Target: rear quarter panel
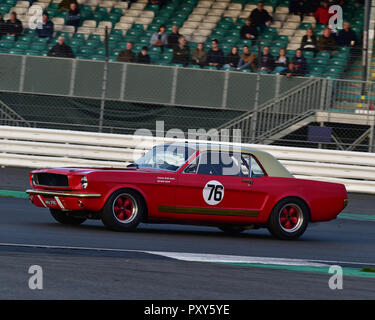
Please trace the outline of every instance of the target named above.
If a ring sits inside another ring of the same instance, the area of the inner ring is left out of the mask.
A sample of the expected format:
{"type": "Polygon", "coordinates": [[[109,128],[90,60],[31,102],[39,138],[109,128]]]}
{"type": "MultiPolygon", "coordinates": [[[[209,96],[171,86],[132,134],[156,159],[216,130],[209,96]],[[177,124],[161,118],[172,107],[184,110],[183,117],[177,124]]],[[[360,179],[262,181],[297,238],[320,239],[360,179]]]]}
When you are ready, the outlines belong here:
{"type": "Polygon", "coordinates": [[[262,187],[267,189],[268,197],[261,211],[260,220],[264,223],[267,221],[270,214],[275,205],[281,200],[288,197],[296,197],[305,201],[309,208],[310,212],[310,220],[313,222],[334,220],[344,207],[344,200],[347,199],[347,193],[344,185],[340,184],[310,180],[291,178],[285,178],[267,177],[264,181],[262,187]]]}

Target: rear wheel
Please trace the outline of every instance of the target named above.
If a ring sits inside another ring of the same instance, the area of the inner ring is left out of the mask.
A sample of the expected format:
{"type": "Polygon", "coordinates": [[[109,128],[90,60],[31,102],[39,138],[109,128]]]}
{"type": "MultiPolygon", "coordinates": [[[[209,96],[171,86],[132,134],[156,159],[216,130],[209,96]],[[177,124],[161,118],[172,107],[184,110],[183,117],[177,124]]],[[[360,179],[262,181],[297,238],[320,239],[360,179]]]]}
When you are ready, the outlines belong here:
{"type": "Polygon", "coordinates": [[[287,240],[291,240],[296,239],[302,235],[305,231],[307,227],[309,219],[309,210],[305,202],[298,198],[287,198],[280,201],[273,209],[269,218],[267,227],[271,234],[280,239],[287,240]]]}
{"type": "Polygon", "coordinates": [[[102,216],[102,220],[105,226],[111,229],[118,231],[125,231],[134,230],[142,220],[145,210],[145,205],[142,197],[136,192],[132,190],[127,189],[123,189],[117,191],[110,196],[105,205],[103,209],[102,216]]]}
{"type": "Polygon", "coordinates": [[[86,218],[80,217],[76,217],[72,214],[69,212],[65,212],[60,210],[56,210],[50,209],[50,212],[52,216],[54,219],[62,224],[73,225],[79,225],[86,221],[86,218]]]}

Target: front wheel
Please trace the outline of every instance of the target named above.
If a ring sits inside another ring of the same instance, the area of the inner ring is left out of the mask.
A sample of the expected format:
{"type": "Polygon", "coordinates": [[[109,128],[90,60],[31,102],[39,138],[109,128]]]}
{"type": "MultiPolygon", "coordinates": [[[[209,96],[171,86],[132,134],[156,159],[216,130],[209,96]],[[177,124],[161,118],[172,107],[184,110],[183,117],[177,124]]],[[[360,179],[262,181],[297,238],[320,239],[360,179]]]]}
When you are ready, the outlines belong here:
{"type": "Polygon", "coordinates": [[[102,221],[104,225],[113,230],[120,231],[129,231],[135,229],[141,221],[143,217],[145,210],[145,204],[142,197],[136,192],[132,190],[127,189],[123,189],[115,192],[110,196],[105,205],[102,212],[102,221]]]}
{"type": "Polygon", "coordinates": [[[79,225],[86,221],[86,218],[78,217],[73,216],[75,215],[68,213],[70,212],[65,212],[60,210],[56,210],[50,209],[50,212],[52,216],[54,219],[62,224],[71,225],[79,225]]]}
{"type": "Polygon", "coordinates": [[[309,209],[305,202],[298,198],[291,197],[281,200],[273,209],[269,218],[267,227],[271,234],[280,239],[287,240],[292,240],[296,239],[302,235],[305,231],[307,227],[309,219],[309,209]]]}

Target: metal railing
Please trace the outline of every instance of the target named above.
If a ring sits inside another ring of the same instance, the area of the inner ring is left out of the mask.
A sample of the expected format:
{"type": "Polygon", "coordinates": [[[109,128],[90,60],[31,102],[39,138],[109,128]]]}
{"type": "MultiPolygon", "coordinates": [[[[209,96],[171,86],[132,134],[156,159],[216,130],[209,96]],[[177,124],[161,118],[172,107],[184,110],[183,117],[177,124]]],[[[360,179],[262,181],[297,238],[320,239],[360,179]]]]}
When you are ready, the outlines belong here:
{"type": "Polygon", "coordinates": [[[31,126],[29,122],[27,121],[21,116],[10,108],[1,100],[0,101],[0,125],[15,126],[20,126],[29,127],[31,126]]]}
{"type": "MultiPolygon", "coordinates": [[[[53,130],[4,126],[0,126],[0,166],[13,166],[37,168],[67,166],[84,167],[109,167],[122,168],[141,156],[144,152],[159,144],[175,142],[185,142],[185,139],[177,139],[162,137],[155,137],[136,135],[125,135],[76,131],[53,130]]],[[[369,153],[287,147],[232,143],[243,147],[256,148],[271,153],[297,178],[343,183],[349,192],[375,193],[375,169],[373,165],[375,158],[375,154],[369,153]]],[[[198,140],[202,143],[210,143],[210,141],[198,140]]],[[[187,140],[192,142],[198,142],[195,140],[187,140]]]]}

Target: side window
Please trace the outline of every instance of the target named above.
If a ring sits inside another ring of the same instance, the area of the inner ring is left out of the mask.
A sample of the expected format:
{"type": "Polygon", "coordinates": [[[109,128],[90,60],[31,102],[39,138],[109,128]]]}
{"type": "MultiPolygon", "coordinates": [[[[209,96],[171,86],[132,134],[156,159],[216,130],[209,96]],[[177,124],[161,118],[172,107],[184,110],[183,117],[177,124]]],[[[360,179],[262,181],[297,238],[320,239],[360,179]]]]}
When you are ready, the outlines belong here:
{"type": "Polygon", "coordinates": [[[252,156],[251,157],[251,176],[252,178],[256,178],[265,176],[265,174],[263,170],[260,166],[256,159],[252,156]]]}
{"type": "Polygon", "coordinates": [[[207,151],[208,152],[203,152],[185,169],[184,173],[197,174],[212,175],[235,176],[249,176],[249,170],[250,156],[237,153],[229,152],[207,151]]]}

